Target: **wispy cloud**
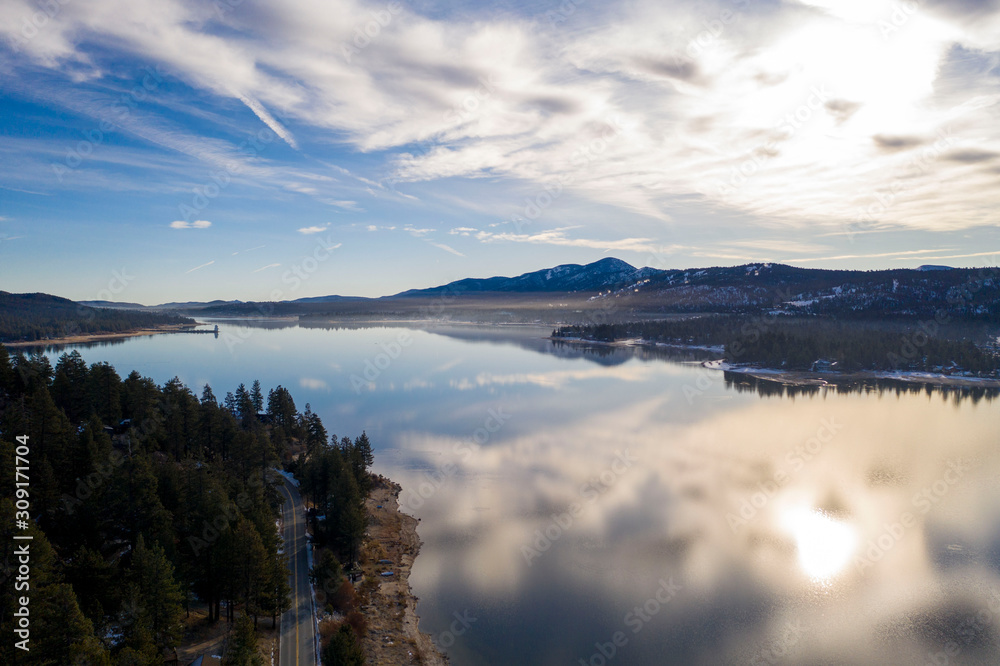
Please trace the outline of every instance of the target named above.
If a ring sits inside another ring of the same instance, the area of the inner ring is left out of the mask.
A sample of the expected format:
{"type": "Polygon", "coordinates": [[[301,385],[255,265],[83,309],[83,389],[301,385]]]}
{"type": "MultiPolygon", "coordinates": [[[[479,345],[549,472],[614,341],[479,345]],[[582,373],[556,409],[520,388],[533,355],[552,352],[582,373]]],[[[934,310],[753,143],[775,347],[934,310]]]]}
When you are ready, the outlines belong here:
{"type": "Polygon", "coordinates": [[[833,256],[797,258],[785,259],[783,261],[795,262],[832,261],[836,260],[855,259],[881,258],[918,255],[939,252],[943,250],[939,249],[931,249],[904,251],[898,251],[878,253],[860,254],[846,254],[833,256]]]}
{"type": "MultiPolygon", "coordinates": [[[[955,259],[960,258],[967,258],[989,256],[1000,258],[1000,250],[994,250],[996,251],[963,254],[943,255],[927,256],[920,258],[924,260],[955,259]]],[[[904,259],[895,259],[899,261],[904,259]]]]}
{"type": "Polygon", "coordinates": [[[312,226],[300,228],[298,229],[299,233],[306,234],[306,235],[320,233],[328,229],[330,225],[329,224],[321,226],[312,226]]]}
{"type": "MultiPolygon", "coordinates": [[[[433,189],[454,189],[457,201],[493,188],[529,189],[529,203],[550,219],[524,233],[477,232],[499,216],[486,212],[447,233],[491,243],[521,243],[618,251],[656,252],[658,237],[731,221],[794,231],[831,230],[863,214],[872,218],[863,235],[882,229],[948,231],[994,226],[1000,199],[996,176],[1000,152],[995,54],[1000,50],[997,3],[927,3],[893,39],[879,34],[876,21],[891,17],[893,1],[731,3],[732,20],[703,48],[689,50],[705,34],[706,6],[696,1],[585,4],[556,30],[544,19],[511,12],[498,16],[475,4],[429,12],[423,2],[405,6],[381,32],[379,44],[347,63],[340,45],[353,43],[355,26],[371,21],[370,2],[295,0],[212,17],[195,3],[161,0],[64,2],[36,38],[24,42],[20,18],[35,10],[28,0],[10,0],[9,21],[0,21],[0,37],[20,45],[3,63],[16,96],[93,119],[96,127],[120,96],[117,62],[143,62],[161,66],[181,84],[158,101],[133,105],[115,129],[156,151],[172,151],[241,182],[313,198],[341,215],[363,211],[357,202],[459,210],[433,189]],[[231,119],[234,105],[245,104],[265,126],[273,146],[243,150],[233,138],[248,129],[231,119]],[[587,203],[593,226],[581,231],[536,229],[581,222],[560,210],[572,198],[587,203]],[[225,132],[205,131],[205,122],[184,123],[210,106],[225,132]],[[390,178],[421,196],[391,191],[383,183],[390,178]],[[335,163],[341,155],[365,173],[360,176],[335,163]],[[291,156],[278,138],[303,152],[291,156]]],[[[714,256],[733,257],[765,251],[805,257],[797,261],[880,259],[905,255],[834,250],[802,241],[746,241],[717,242],[714,256]]],[[[91,166],[114,151],[106,140],[79,171],[114,180],[91,166]]],[[[51,174],[41,168],[30,190],[56,190],[51,174]]],[[[423,220],[407,231],[416,237],[432,237],[423,220]]],[[[176,229],[205,228],[175,221],[176,229]]]]}
{"type": "Polygon", "coordinates": [[[212,222],[205,220],[197,220],[193,222],[188,222],[181,220],[171,222],[170,227],[174,229],[204,229],[212,226],[212,222]]]}
{"type": "Polygon", "coordinates": [[[185,274],[189,274],[196,271],[214,264],[216,262],[213,260],[199,266],[193,268],[185,272],[185,274]]]}
{"type": "Polygon", "coordinates": [[[461,257],[465,257],[466,255],[454,249],[446,244],[430,241],[428,241],[430,245],[438,248],[455,255],[461,257]]]}
{"type": "Polygon", "coordinates": [[[303,377],[299,379],[299,385],[304,388],[314,390],[318,390],[329,391],[330,389],[329,384],[324,380],[316,378],[303,377]]]}
{"type": "Polygon", "coordinates": [[[628,251],[652,253],[662,251],[661,245],[649,238],[629,238],[610,240],[602,240],[583,238],[572,238],[567,236],[566,232],[577,227],[564,227],[540,232],[535,234],[499,233],[480,231],[474,235],[477,240],[488,243],[503,242],[524,243],[596,249],[608,251],[628,251]]]}
{"type": "Polygon", "coordinates": [[[279,263],[273,263],[261,267],[253,271],[253,273],[257,273],[265,270],[277,267],[279,267],[282,265],[279,263]]]}
{"type": "Polygon", "coordinates": [[[270,114],[257,100],[245,95],[239,95],[240,100],[250,108],[264,123],[293,148],[298,149],[298,146],[294,138],[289,131],[270,114]]]}
{"type": "MultiPolygon", "coordinates": [[[[241,251],[244,252],[244,253],[249,252],[266,247],[266,245],[260,245],[241,251]]],[[[242,252],[240,251],[236,251],[232,253],[232,256],[236,256],[242,252]]]]}

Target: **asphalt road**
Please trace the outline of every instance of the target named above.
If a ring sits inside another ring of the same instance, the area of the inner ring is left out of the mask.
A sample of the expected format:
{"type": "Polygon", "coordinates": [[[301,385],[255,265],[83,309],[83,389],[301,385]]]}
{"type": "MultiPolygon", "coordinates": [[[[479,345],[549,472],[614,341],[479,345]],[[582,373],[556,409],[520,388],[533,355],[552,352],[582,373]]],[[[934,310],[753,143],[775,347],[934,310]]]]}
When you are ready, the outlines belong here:
{"type": "Polygon", "coordinates": [[[287,499],[282,507],[284,548],[288,557],[289,581],[291,592],[291,608],[282,615],[279,654],[279,666],[315,666],[317,662],[315,644],[315,625],[313,620],[307,551],[308,545],[305,535],[305,517],[301,497],[296,487],[287,481],[281,488],[287,499]]]}

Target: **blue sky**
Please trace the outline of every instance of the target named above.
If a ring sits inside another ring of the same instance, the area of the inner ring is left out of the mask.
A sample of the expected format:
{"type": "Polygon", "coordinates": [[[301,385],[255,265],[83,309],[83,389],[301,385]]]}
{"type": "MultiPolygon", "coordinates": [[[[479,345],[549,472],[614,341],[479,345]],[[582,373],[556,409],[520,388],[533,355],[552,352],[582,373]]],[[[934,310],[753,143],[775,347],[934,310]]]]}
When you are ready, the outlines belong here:
{"type": "Polygon", "coordinates": [[[0,289],[147,303],[181,300],[298,298],[332,293],[377,296],[471,276],[510,275],[562,263],[585,263],[611,254],[637,265],[673,268],[775,261],[810,267],[882,268],[937,263],[961,266],[996,265],[1000,250],[1000,2],[843,0],[594,3],[581,0],[525,3],[190,0],[7,0],[0,5],[0,289]]]}

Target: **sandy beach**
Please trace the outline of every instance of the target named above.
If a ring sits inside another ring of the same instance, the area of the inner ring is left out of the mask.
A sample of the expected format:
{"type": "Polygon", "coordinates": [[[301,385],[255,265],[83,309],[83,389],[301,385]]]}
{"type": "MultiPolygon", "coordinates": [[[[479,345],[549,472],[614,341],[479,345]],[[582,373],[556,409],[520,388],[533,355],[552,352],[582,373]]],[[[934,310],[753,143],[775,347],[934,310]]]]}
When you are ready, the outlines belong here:
{"type": "Polygon", "coordinates": [[[6,342],[0,343],[10,348],[34,347],[78,344],[108,341],[122,340],[133,337],[151,336],[156,334],[177,332],[191,329],[197,326],[190,324],[175,324],[154,328],[148,328],[125,332],[107,333],[67,336],[42,340],[6,342]]]}

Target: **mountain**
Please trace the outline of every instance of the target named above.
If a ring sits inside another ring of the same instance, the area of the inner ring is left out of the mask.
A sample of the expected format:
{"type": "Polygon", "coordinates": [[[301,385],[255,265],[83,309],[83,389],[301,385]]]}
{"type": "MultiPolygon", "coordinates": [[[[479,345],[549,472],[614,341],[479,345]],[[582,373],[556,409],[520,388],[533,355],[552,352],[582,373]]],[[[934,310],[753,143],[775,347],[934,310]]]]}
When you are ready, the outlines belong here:
{"type": "Polygon", "coordinates": [[[764,263],[730,267],[659,271],[639,284],[620,287],[608,293],[595,296],[597,300],[615,299],[620,306],[664,312],[773,312],[858,318],[908,317],[932,320],[953,317],[1000,322],[1000,272],[996,268],[927,270],[899,269],[870,271],[807,269],[780,264],[764,263]]]}
{"type": "Polygon", "coordinates": [[[468,278],[432,288],[408,290],[387,298],[402,298],[420,296],[432,296],[440,294],[471,294],[485,292],[508,293],[566,292],[597,291],[626,283],[637,281],[648,275],[656,273],[656,269],[639,269],[619,259],[610,257],[585,265],[567,264],[523,274],[515,277],[468,278]]]}
{"type": "Polygon", "coordinates": [[[115,309],[144,310],[149,307],[142,304],[130,302],[120,302],[101,300],[92,300],[90,301],[77,301],[81,305],[96,308],[115,309]]]}
{"type": "MultiPolygon", "coordinates": [[[[370,298],[329,295],[277,302],[225,301],[169,303],[143,308],[144,313],[184,313],[194,316],[251,317],[312,317],[316,319],[429,319],[451,317],[490,322],[530,322],[593,318],[588,312],[600,310],[602,319],[647,318],[679,313],[776,313],[861,319],[905,318],[929,321],[955,319],[1000,323],[1000,270],[993,268],[950,268],[942,266],[870,271],[813,269],[774,263],[755,263],[738,266],[679,269],[638,268],[620,259],[610,257],[588,264],[566,264],[510,277],[468,278],[425,289],[413,289],[390,296],[370,298]]],[[[101,308],[123,308],[129,304],[101,302],[101,308]]],[[[63,299],[66,307],[86,307],[63,299]]]]}
{"type": "Polygon", "coordinates": [[[291,303],[311,304],[320,303],[332,303],[350,301],[357,301],[366,300],[365,297],[358,297],[334,295],[330,295],[328,296],[308,297],[292,300],[294,301],[285,301],[291,303]]]}

